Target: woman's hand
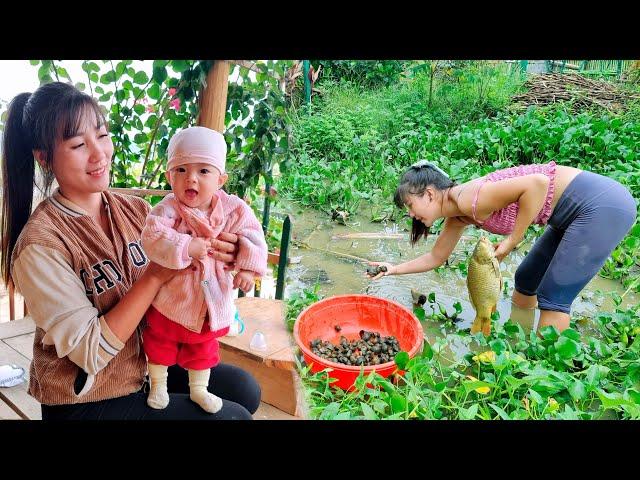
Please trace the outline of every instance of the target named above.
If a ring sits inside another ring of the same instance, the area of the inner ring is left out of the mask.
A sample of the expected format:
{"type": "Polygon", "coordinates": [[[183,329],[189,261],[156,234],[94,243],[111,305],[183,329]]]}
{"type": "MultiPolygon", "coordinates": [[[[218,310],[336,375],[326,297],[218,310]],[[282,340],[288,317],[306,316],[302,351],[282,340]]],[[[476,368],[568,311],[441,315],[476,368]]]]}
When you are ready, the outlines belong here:
{"type": "Polygon", "coordinates": [[[196,270],[196,268],[192,265],[183,269],[177,270],[164,267],[154,262],[150,262],[145,271],[145,274],[151,277],[162,285],[176,276],[182,275],[186,275],[196,270]]]}
{"type": "Polygon", "coordinates": [[[372,277],[365,273],[366,276],[372,280],[376,280],[384,276],[390,275],[394,274],[394,271],[395,267],[391,264],[387,262],[369,262],[369,265],[374,266],[384,266],[386,269],[386,271],[380,271],[376,276],[372,277]]]}
{"type": "Polygon", "coordinates": [[[237,251],[238,235],[226,232],[221,232],[216,239],[211,241],[211,245],[208,251],[208,255],[216,259],[225,263],[225,270],[233,269],[237,255],[237,251]]]}
{"type": "Polygon", "coordinates": [[[172,279],[193,273],[196,267],[192,266],[180,270],[167,268],[150,261],[143,274],[131,287],[115,306],[103,315],[105,320],[114,335],[124,343],[130,338],[159,291],[163,284],[172,279]]]}
{"type": "Polygon", "coordinates": [[[498,243],[494,245],[495,253],[496,257],[500,262],[516,247],[518,242],[516,242],[510,237],[506,237],[505,239],[498,243]]]}

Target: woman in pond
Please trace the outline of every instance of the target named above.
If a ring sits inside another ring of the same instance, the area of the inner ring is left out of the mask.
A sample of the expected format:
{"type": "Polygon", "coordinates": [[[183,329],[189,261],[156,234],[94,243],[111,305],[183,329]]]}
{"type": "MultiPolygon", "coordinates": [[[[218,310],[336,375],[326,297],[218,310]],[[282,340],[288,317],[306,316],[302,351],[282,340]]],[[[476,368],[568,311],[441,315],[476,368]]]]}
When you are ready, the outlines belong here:
{"type": "MultiPolygon", "coordinates": [[[[177,366],[169,376],[170,406],[162,411],[149,408],[144,390],[147,364],[141,344],[141,321],[161,287],[177,275],[188,275],[193,267],[175,271],[149,262],[139,243],[150,205],[140,198],[108,192],[110,168],[114,149],[104,116],[95,100],[68,84],[53,82],[42,86],[32,93],[19,94],[10,104],[4,131],[3,145],[2,270],[4,281],[12,279],[23,296],[36,326],[30,375],[29,393],[42,403],[42,419],[251,419],[260,402],[260,387],[251,375],[237,367],[219,364],[211,370],[211,391],[223,399],[222,408],[212,416],[190,400],[187,372],[177,366]],[[31,212],[36,162],[42,171],[47,189],[56,178],[59,188],[31,212]]],[[[227,263],[236,261],[237,235],[224,233],[212,242],[210,256],[227,263]]]]}
{"type": "Polygon", "coordinates": [[[525,165],[504,169],[459,185],[452,181],[444,171],[429,162],[421,161],[411,167],[402,175],[393,200],[400,209],[406,207],[412,220],[411,243],[415,243],[427,234],[436,220],[444,218],[444,225],[432,249],[418,258],[396,265],[384,262],[371,263],[387,266],[387,271],[378,273],[374,279],[384,276],[426,272],[444,264],[460,239],[465,228],[470,225],[507,237],[494,246],[496,257],[501,261],[521,242],[530,224],[548,225],[543,234],[535,243],[516,271],[512,301],[515,306],[526,309],[540,308],[539,329],[551,324],[561,331],[569,327],[571,304],[581,290],[598,272],[614,249],[634,224],[637,211],[636,202],[625,187],[608,177],[555,163],[525,165]]]}

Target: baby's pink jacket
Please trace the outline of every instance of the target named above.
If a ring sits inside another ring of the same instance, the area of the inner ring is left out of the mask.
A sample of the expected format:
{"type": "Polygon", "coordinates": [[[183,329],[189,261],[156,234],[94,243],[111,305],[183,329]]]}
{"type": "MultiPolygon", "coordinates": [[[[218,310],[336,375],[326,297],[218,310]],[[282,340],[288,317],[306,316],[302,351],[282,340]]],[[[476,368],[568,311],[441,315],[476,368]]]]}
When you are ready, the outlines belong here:
{"type": "MultiPolygon", "coordinates": [[[[210,285],[212,296],[212,311],[209,320],[211,330],[216,331],[230,325],[233,319],[232,303],[233,299],[232,274],[223,269],[224,263],[209,257],[203,258],[193,263],[197,270],[184,275],[177,275],[162,286],[152,304],[161,314],[195,332],[201,331],[207,310],[207,306],[201,284],[205,272],[211,272],[210,285]],[[211,262],[206,267],[203,262],[211,262]]],[[[167,268],[182,269],[191,265],[193,260],[188,253],[188,247],[192,237],[196,236],[180,215],[177,200],[174,194],[169,194],[150,211],[142,235],[142,246],[149,259],[167,268]]],[[[223,222],[221,231],[237,234],[239,238],[235,270],[249,270],[259,277],[266,273],[267,265],[267,247],[262,228],[251,208],[237,196],[228,194],[222,190],[218,190],[212,202],[213,207],[217,207],[216,201],[222,208],[222,218],[210,218],[216,223],[223,222]]],[[[220,216],[220,208],[214,208],[211,217],[220,216]]]]}

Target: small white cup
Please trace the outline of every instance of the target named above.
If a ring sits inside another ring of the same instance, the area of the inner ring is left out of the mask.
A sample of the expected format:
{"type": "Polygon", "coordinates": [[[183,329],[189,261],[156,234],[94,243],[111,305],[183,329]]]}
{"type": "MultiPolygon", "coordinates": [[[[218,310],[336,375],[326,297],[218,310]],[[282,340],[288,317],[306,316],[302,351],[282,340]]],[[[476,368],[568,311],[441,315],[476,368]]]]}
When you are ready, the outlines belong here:
{"type": "Polygon", "coordinates": [[[267,351],[267,345],[265,335],[260,331],[256,331],[253,336],[249,345],[251,349],[259,351],[267,351]]]}

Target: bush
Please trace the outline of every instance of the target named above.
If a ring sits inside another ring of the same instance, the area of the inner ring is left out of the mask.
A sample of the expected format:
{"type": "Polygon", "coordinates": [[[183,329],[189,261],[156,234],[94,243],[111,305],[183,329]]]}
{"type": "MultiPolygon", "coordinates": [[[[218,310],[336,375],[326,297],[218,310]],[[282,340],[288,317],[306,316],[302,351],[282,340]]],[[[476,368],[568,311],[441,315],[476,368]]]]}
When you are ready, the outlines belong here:
{"type": "Polygon", "coordinates": [[[324,80],[332,80],[337,82],[344,81],[350,82],[356,85],[374,88],[390,85],[398,81],[401,77],[404,71],[406,62],[397,60],[311,60],[311,63],[316,69],[322,65],[322,71],[319,80],[320,85],[324,80]]]}

